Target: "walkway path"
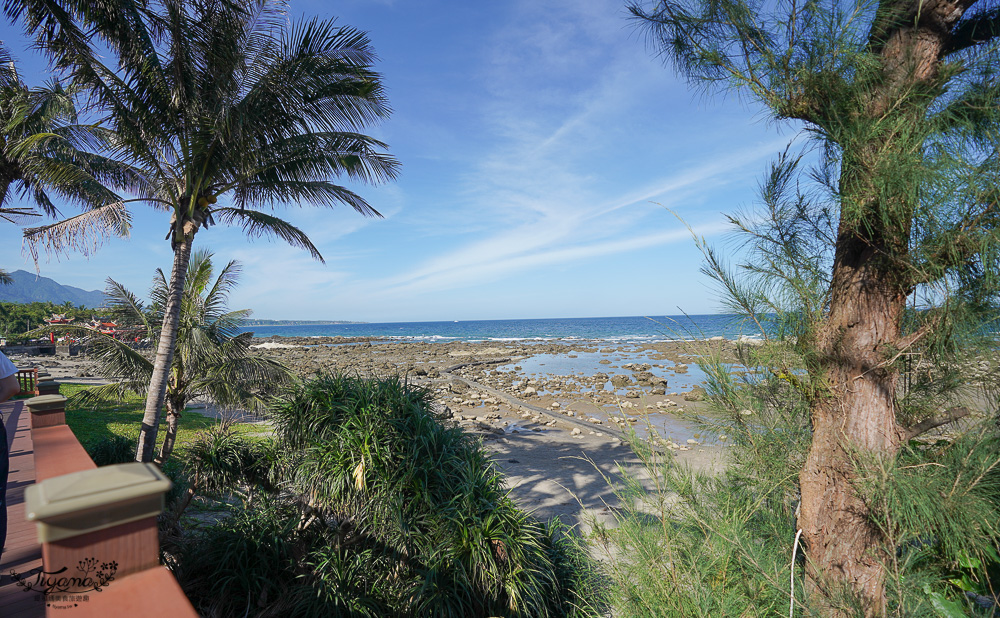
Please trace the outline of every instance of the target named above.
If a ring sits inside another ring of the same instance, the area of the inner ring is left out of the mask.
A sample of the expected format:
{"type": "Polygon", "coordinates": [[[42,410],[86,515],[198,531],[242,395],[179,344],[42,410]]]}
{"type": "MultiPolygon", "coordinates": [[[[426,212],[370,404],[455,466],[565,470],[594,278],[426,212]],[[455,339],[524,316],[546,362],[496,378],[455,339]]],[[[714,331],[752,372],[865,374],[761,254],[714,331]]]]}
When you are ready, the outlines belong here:
{"type": "Polygon", "coordinates": [[[24,489],[35,482],[34,455],[30,432],[30,420],[27,408],[21,399],[0,404],[7,433],[10,458],[10,472],[7,488],[7,508],[8,528],[5,547],[0,564],[0,614],[5,618],[30,618],[45,616],[45,604],[40,595],[26,591],[15,583],[11,575],[12,570],[22,577],[30,578],[42,568],[40,546],[37,541],[35,524],[24,520],[24,489]]]}

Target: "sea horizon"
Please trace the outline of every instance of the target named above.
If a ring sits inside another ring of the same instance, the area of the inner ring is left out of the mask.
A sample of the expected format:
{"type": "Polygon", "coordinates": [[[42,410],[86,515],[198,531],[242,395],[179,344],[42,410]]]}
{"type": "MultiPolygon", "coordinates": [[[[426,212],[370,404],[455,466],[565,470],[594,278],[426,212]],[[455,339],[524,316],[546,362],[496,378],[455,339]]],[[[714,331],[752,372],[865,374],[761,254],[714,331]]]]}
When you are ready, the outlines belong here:
{"type": "Polygon", "coordinates": [[[247,326],[241,328],[241,332],[253,332],[255,337],[366,337],[430,342],[465,341],[517,341],[598,340],[612,342],[647,342],[703,339],[717,337],[736,339],[743,337],[756,338],[762,336],[756,325],[735,314],[704,314],[700,315],[665,315],[576,318],[554,318],[393,322],[369,322],[247,326]]]}

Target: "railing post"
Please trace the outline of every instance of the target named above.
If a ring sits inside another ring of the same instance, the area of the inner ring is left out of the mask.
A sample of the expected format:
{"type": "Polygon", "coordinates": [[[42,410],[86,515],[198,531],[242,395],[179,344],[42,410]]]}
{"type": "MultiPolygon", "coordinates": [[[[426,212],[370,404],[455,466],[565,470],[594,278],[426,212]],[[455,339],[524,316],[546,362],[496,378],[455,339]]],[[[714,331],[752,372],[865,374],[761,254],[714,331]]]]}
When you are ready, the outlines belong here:
{"type": "Polygon", "coordinates": [[[164,506],[164,495],[172,484],[155,465],[135,462],[97,468],[65,422],[65,396],[44,394],[24,402],[31,413],[35,468],[37,483],[25,488],[25,511],[27,519],[36,523],[42,550],[43,572],[31,578],[30,586],[45,594],[49,618],[100,618],[138,613],[147,618],[198,618],[196,613],[172,574],[159,563],[159,537],[157,519],[164,506]]]}
{"type": "Polygon", "coordinates": [[[26,400],[25,403],[29,410],[31,419],[31,428],[36,429],[65,424],[65,409],[66,397],[56,394],[37,396],[26,400]]]}
{"type": "Polygon", "coordinates": [[[54,378],[47,376],[43,377],[40,373],[37,384],[37,388],[39,396],[52,395],[59,395],[60,384],[54,380],[54,378]]]}
{"type": "Polygon", "coordinates": [[[67,567],[64,577],[81,576],[82,566],[93,566],[92,578],[100,572],[118,579],[159,565],[159,544],[157,517],[163,508],[163,496],[172,484],[155,465],[132,462],[80,471],[48,479],[25,489],[26,519],[36,522],[46,571],[67,567]]]}

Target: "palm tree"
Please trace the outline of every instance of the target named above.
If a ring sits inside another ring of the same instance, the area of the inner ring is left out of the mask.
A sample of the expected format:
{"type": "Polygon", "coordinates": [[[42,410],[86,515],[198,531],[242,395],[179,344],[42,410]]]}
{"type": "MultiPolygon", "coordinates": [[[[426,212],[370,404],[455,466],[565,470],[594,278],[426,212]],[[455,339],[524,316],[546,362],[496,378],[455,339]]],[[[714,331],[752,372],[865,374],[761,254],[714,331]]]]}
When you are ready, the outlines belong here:
{"type": "MultiPolygon", "coordinates": [[[[373,184],[395,178],[398,163],[384,152],[386,145],[357,131],[389,115],[378,74],[371,69],[375,56],[365,33],[316,19],[287,24],[287,2],[272,0],[249,2],[166,0],[25,0],[4,5],[8,16],[22,19],[60,68],[67,71],[109,115],[108,119],[117,136],[116,153],[144,171],[131,180],[130,193],[171,215],[168,235],[174,254],[159,343],[136,458],[150,462],[178,329],[182,291],[195,235],[203,227],[218,222],[241,226],[250,237],[271,236],[307,250],[317,260],[323,257],[304,232],[264,210],[280,205],[349,206],[365,216],[379,215],[361,196],[334,181],[343,177],[373,184]],[[98,59],[98,47],[111,50],[119,62],[109,68],[98,59]]],[[[77,246],[81,233],[94,231],[86,219],[33,229],[31,239],[46,246],[77,246]]],[[[89,213],[99,218],[102,207],[89,213]]]]}
{"type": "MultiPolygon", "coordinates": [[[[228,311],[227,306],[228,296],[237,282],[241,270],[237,261],[230,261],[213,281],[212,253],[197,249],[191,255],[181,300],[175,352],[170,369],[165,398],[168,426],[158,459],[161,464],[172,454],[180,416],[189,401],[202,396],[218,406],[255,411],[262,411],[268,394],[291,379],[289,372],[277,362],[253,356],[250,352],[252,333],[239,333],[239,324],[252,313],[248,310],[228,311]]],[[[108,297],[108,306],[116,322],[129,325],[125,329],[129,336],[123,341],[90,328],[82,329],[92,337],[89,354],[96,359],[98,374],[115,381],[111,384],[95,387],[82,392],[81,401],[117,401],[127,394],[146,395],[154,368],[153,362],[130,345],[127,339],[141,337],[157,341],[169,290],[168,281],[158,268],[150,294],[152,303],[148,307],[134,294],[117,282],[109,278],[105,292],[108,297]]]]}
{"type": "MultiPolygon", "coordinates": [[[[0,219],[20,226],[34,218],[44,215],[55,217],[61,215],[53,202],[53,196],[85,206],[116,204],[120,198],[105,186],[131,173],[128,166],[93,152],[106,142],[109,133],[99,126],[79,123],[72,88],[67,89],[57,80],[40,87],[29,87],[23,82],[8,50],[0,44],[0,219]],[[15,206],[11,204],[18,197],[30,199],[31,206],[15,206]]],[[[120,236],[128,235],[129,220],[113,208],[107,210],[103,223],[106,230],[120,236]]],[[[7,272],[0,270],[0,283],[8,284],[12,282],[7,272]]]]}

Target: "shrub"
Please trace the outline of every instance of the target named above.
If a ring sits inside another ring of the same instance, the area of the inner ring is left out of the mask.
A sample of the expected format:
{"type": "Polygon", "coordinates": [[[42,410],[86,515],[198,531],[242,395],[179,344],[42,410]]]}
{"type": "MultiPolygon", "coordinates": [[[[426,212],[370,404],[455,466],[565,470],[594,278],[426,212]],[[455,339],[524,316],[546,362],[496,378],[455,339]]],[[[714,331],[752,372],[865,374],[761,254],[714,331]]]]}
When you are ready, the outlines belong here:
{"type": "Polygon", "coordinates": [[[353,615],[392,616],[595,616],[603,605],[597,571],[577,539],[557,521],[543,524],[517,508],[507,494],[502,476],[478,444],[458,429],[445,427],[432,411],[431,394],[397,379],[371,379],[325,374],[291,390],[273,405],[270,414],[277,436],[271,447],[260,450],[258,459],[269,462],[268,473],[244,457],[253,448],[228,443],[240,437],[206,439],[206,449],[191,448],[188,465],[204,478],[216,473],[228,483],[246,484],[245,500],[228,519],[192,538],[180,553],[178,578],[200,610],[217,616],[270,615],[309,616],[353,615]]]}
{"type": "Polygon", "coordinates": [[[114,434],[100,438],[87,446],[86,451],[97,466],[103,466],[130,462],[135,461],[135,436],[123,436],[114,434]]]}

